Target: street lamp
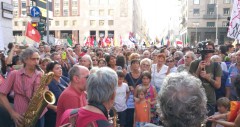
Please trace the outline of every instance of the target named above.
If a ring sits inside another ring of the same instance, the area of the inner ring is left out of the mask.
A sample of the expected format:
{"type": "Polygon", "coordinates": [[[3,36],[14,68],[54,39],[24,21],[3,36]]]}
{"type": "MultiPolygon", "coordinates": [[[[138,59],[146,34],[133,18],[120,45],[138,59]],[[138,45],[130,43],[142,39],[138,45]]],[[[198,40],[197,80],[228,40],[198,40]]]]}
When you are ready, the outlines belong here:
{"type": "Polygon", "coordinates": [[[218,4],[216,0],[216,24],[215,22],[216,28],[216,35],[215,44],[218,45],[218,4]]]}
{"type": "Polygon", "coordinates": [[[192,24],[195,26],[196,30],[196,44],[198,42],[197,29],[199,25],[199,24],[200,23],[196,22],[192,24]]]}

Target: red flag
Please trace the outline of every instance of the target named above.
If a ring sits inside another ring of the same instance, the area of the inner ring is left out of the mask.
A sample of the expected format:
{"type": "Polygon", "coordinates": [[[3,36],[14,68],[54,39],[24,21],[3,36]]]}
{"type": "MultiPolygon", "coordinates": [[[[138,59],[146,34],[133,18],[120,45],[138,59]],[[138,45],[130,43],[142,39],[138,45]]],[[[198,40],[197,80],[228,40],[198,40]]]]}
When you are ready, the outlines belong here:
{"type": "Polygon", "coordinates": [[[41,38],[41,36],[37,30],[28,22],[25,35],[26,36],[35,41],[36,42],[40,42],[41,38]]]}
{"type": "Polygon", "coordinates": [[[94,36],[92,36],[90,42],[90,46],[93,47],[94,45],[94,36]]]}
{"type": "Polygon", "coordinates": [[[101,47],[104,47],[105,45],[104,39],[102,38],[100,38],[101,47]]]}
{"type": "Polygon", "coordinates": [[[106,39],[105,37],[105,43],[109,46],[111,44],[111,40],[107,37],[106,39]]]}
{"type": "Polygon", "coordinates": [[[122,36],[120,36],[120,46],[122,46],[122,36]]]}
{"type": "Polygon", "coordinates": [[[176,41],[177,46],[178,45],[182,45],[184,43],[181,41],[176,41]]]}
{"type": "Polygon", "coordinates": [[[167,41],[167,47],[171,46],[169,45],[171,44],[169,38],[167,41]]]}

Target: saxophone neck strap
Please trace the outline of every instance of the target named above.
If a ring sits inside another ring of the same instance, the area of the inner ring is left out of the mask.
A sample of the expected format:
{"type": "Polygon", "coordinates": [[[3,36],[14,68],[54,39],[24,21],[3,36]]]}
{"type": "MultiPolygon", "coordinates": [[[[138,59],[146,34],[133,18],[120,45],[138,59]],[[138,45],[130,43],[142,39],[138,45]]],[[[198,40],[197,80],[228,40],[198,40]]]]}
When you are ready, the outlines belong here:
{"type": "Polygon", "coordinates": [[[96,102],[92,102],[94,101],[88,103],[90,104],[87,104],[95,107],[102,111],[107,119],[108,119],[108,112],[106,108],[103,104],[96,102]]]}

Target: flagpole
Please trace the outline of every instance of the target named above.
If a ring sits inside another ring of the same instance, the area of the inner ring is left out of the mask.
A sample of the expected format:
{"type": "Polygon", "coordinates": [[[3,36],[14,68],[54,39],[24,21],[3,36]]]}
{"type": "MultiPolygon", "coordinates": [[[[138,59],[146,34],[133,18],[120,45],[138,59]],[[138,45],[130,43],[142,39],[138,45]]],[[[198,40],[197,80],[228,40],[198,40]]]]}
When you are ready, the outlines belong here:
{"type": "Polygon", "coordinates": [[[49,43],[49,1],[47,0],[46,7],[47,13],[46,26],[46,30],[47,28],[46,33],[47,39],[47,43],[49,43]]]}

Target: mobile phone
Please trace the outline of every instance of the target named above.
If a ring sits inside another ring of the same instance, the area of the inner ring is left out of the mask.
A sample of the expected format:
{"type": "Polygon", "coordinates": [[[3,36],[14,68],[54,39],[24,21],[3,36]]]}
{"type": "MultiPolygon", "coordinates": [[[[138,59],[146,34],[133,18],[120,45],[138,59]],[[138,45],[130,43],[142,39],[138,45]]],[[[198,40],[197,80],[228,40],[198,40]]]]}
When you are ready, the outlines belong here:
{"type": "Polygon", "coordinates": [[[65,51],[63,51],[61,55],[62,60],[66,60],[67,59],[67,55],[65,51]]]}
{"type": "Polygon", "coordinates": [[[26,46],[19,46],[20,49],[26,49],[28,47],[26,46]]]}

